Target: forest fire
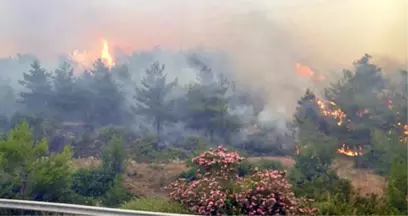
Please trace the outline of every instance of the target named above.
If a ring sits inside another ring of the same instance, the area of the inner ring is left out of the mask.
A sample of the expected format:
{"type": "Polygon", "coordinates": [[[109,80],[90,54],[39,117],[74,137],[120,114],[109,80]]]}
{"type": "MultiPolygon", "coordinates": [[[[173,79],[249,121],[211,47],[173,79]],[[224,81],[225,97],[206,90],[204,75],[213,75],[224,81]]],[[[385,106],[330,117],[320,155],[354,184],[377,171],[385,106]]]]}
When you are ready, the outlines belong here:
{"type": "Polygon", "coordinates": [[[330,116],[337,120],[337,125],[340,126],[342,125],[346,116],[346,115],[339,107],[338,109],[336,103],[330,101],[329,104],[334,108],[332,109],[328,108],[328,107],[324,101],[320,99],[316,99],[316,103],[317,103],[321,111],[324,116],[330,116]]]}
{"type": "Polygon", "coordinates": [[[103,45],[102,52],[101,50],[101,55],[100,57],[103,62],[110,68],[115,65],[115,64],[111,55],[109,51],[109,48],[108,41],[104,39],[102,39],[103,45]]]}
{"type": "Polygon", "coordinates": [[[345,144],[343,144],[341,148],[337,149],[337,152],[344,155],[352,157],[364,155],[363,154],[361,145],[358,149],[359,150],[352,150],[348,148],[347,148],[345,144]]]}
{"type": "Polygon", "coordinates": [[[92,65],[97,58],[100,58],[105,65],[110,68],[115,65],[115,63],[109,49],[109,45],[107,40],[105,39],[101,39],[101,44],[102,46],[99,51],[95,52],[83,51],[74,50],[74,51],[70,53],[70,56],[71,60],[75,62],[80,68],[84,70],[92,66],[92,65]]]}

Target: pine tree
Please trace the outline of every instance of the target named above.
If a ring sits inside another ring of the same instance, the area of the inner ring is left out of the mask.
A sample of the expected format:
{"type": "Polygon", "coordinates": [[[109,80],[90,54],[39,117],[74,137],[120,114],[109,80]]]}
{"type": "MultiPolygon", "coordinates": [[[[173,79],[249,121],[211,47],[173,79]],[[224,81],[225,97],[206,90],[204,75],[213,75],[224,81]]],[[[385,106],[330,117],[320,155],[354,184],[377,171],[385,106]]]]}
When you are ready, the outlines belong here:
{"type": "Polygon", "coordinates": [[[109,68],[99,59],[95,63],[93,68],[90,72],[91,75],[90,80],[91,80],[90,87],[91,94],[89,96],[91,100],[89,109],[90,117],[90,121],[99,126],[105,126],[111,124],[119,124],[123,120],[122,116],[125,99],[123,94],[120,90],[113,77],[109,68]]]}
{"type": "Polygon", "coordinates": [[[52,102],[52,106],[54,110],[57,114],[59,118],[68,119],[72,119],[72,116],[70,114],[79,108],[80,102],[78,99],[77,90],[75,84],[75,78],[73,74],[73,68],[67,62],[63,62],[55,71],[53,82],[54,87],[55,91],[52,102]]]}
{"type": "Polygon", "coordinates": [[[168,97],[172,90],[177,84],[177,79],[167,84],[167,75],[168,74],[164,73],[165,66],[157,62],[155,62],[146,70],[146,74],[143,78],[141,83],[142,87],[136,87],[136,93],[135,98],[137,101],[137,105],[134,109],[135,113],[146,117],[153,122],[153,125],[156,131],[157,138],[160,140],[162,127],[166,123],[175,121],[173,114],[173,101],[168,97]]]}
{"type": "Polygon", "coordinates": [[[327,101],[335,102],[337,108],[339,108],[346,114],[347,118],[339,128],[333,127],[332,135],[343,141],[348,145],[356,148],[362,145],[371,145],[370,138],[371,131],[368,125],[387,131],[391,128],[388,124],[389,120],[387,116],[388,109],[386,104],[379,99],[384,90],[385,86],[385,80],[382,75],[381,69],[374,64],[370,63],[371,56],[366,54],[361,58],[353,63],[354,70],[344,70],[343,77],[341,80],[325,89],[325,96],[327,101]]]}
{"type": "MultiPolygon", "coordinates": [[[[202,82],[190,85],[186,97],[186,107],[188,108],[188,112],[185,118],[188,127],[197,130],[205,132],[212,142],[217,135],[220,138],[224,139],[223,141],[228,143],[231,135],[239,128],[241,123],[237,117],[228,113],[229,99],[226,94],[230,86],[228,80],[221,76],[219,77],[218,81],[214,81],[210,82],[209,80],[202,81],[202,75],[198,74],[198,79],[202,82]]],[[[211,70],[203,66],[205,71],[210,72],[211,70]]]]}
{"type": "Polygon", "coordinates": [[[21,92],[20,95],[22,99],[21,103],[22,102],[25,106],[28,112],[40,116],[47,116],[48,114],[50,101],[52,96],[52,89],[51,84],[49,80],[50,75],[45,69],[41,67],[39,61],[35,60],[31,65],[31,69],[26,73],[23,74],[23,80],[19,80],[19,83],[25,87],[29,91],[25,92],[21,92]]]}

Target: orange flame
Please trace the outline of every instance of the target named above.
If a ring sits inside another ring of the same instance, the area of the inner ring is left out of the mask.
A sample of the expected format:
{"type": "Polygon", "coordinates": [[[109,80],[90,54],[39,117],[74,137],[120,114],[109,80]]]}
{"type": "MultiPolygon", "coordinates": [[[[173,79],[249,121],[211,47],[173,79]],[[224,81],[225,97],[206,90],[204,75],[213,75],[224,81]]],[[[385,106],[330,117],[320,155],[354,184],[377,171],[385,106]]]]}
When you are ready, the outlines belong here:
{"type": "Polygon", "coordinates": [[[326,79],[327,78],[323,75],[319,75],[314,72],[309,66],[301,64],[302,63],[296,63],[295,65],[295,69],[298,74],[302,76],[313,78],[314,81],[322,81],[326,79]]]}
{"type": "Polygon", "coordinates": [[[361,145],[357,151],[350,150],[348,147],[347,149],[345,144],[342,144],[342,147],[338,149],[337,150],[338,153],[343,154],[347,156],[353,157],[363,155],[362,149],[361,145]]]}
{"type": "Polygon", "coordinates": [[[336,120],[337,120],[337,125],[339,126],[343,124],[345,117],[346,119],[346,114],[339,108],[337,106],[333,101],[330,101],[329,103],[332,107],[333,108],[329,108],[323,100],[317,98],[316,101],[321,111],[324,116],[330,116],[336,120]]]}
{"type": "Polygon", "coordinates": [[[115,65],[115,64],[111,55],[109,51],[109,48],[107,40],[103,39],[102,38],[103,45],[102,52],[101,50],[101,55],[100,57],[103,62],[110,68],[115,65]]]}
{"type": "Polygon", "coordinates": [[[301,63],[296,63],[296,70],[299,74],[303,76],[307,76],[311,77],[314,76],[315,73],[311,70],[308,66],[300,64],[301,63]]]}

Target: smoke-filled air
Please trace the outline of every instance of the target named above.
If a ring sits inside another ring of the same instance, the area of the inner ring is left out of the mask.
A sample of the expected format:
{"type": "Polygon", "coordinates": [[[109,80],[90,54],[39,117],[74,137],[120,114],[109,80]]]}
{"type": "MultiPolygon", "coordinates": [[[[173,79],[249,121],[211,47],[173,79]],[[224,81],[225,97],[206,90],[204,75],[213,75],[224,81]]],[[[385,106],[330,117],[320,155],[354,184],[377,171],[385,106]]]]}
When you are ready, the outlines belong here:
{"type": "MultiPolygon", "coordinates": [[[[406,0],[236,0],[232,1],[206,0],[87,0],[36,0],[0,0],[0,198],[44,201],[158,212],[212,215],[407,215],[407,157],[408,125],[407,120],[408,66],[408,4],[406,0]]],[[[31,209],[18,210],[9,208],[0,209],[0,214],[31,215],[38,212],[31,209]]]]}

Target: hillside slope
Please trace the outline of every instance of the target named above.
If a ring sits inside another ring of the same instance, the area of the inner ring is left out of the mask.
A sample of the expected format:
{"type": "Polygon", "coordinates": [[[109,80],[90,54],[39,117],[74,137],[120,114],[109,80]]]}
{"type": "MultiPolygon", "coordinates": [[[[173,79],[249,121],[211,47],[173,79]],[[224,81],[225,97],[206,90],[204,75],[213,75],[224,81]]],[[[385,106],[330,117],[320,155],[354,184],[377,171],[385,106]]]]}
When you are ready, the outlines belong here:
{"type": "MultiPolygon", "coordinates": [[[[154,164],[137,163],[131,160],[128,164],[127,171],[124,175],[124,180],[126,188],[133,193],[142,196],[167,196],[163,188],[164,187],[177,178],[180,173],[188,169],[186,165],[182,163],[173,162],[173,163],[160,164],[152,163],[154,164]]],[[[353,167],[353,161],[348,158],[339,157],[334,160],[332,167],[340,177],[351,180],[353,186],[359,190],[362,194],[373,193],[380,195],[383,194],[386,184],[386,180],[385,178],[375,174],[369,170],[357,169],[353,167]]],[[[77,168],[84,168],[93,167],[99,165],[100,161],[92,157],[88,158],[76,159],[73,164],[77,168]]],[[[285,167],[289,168],[294,166],[295,162],[291,157],[253,157],[248,160],[251,161],[256,161],[262,159],[280,160],[285,167]]]]}

